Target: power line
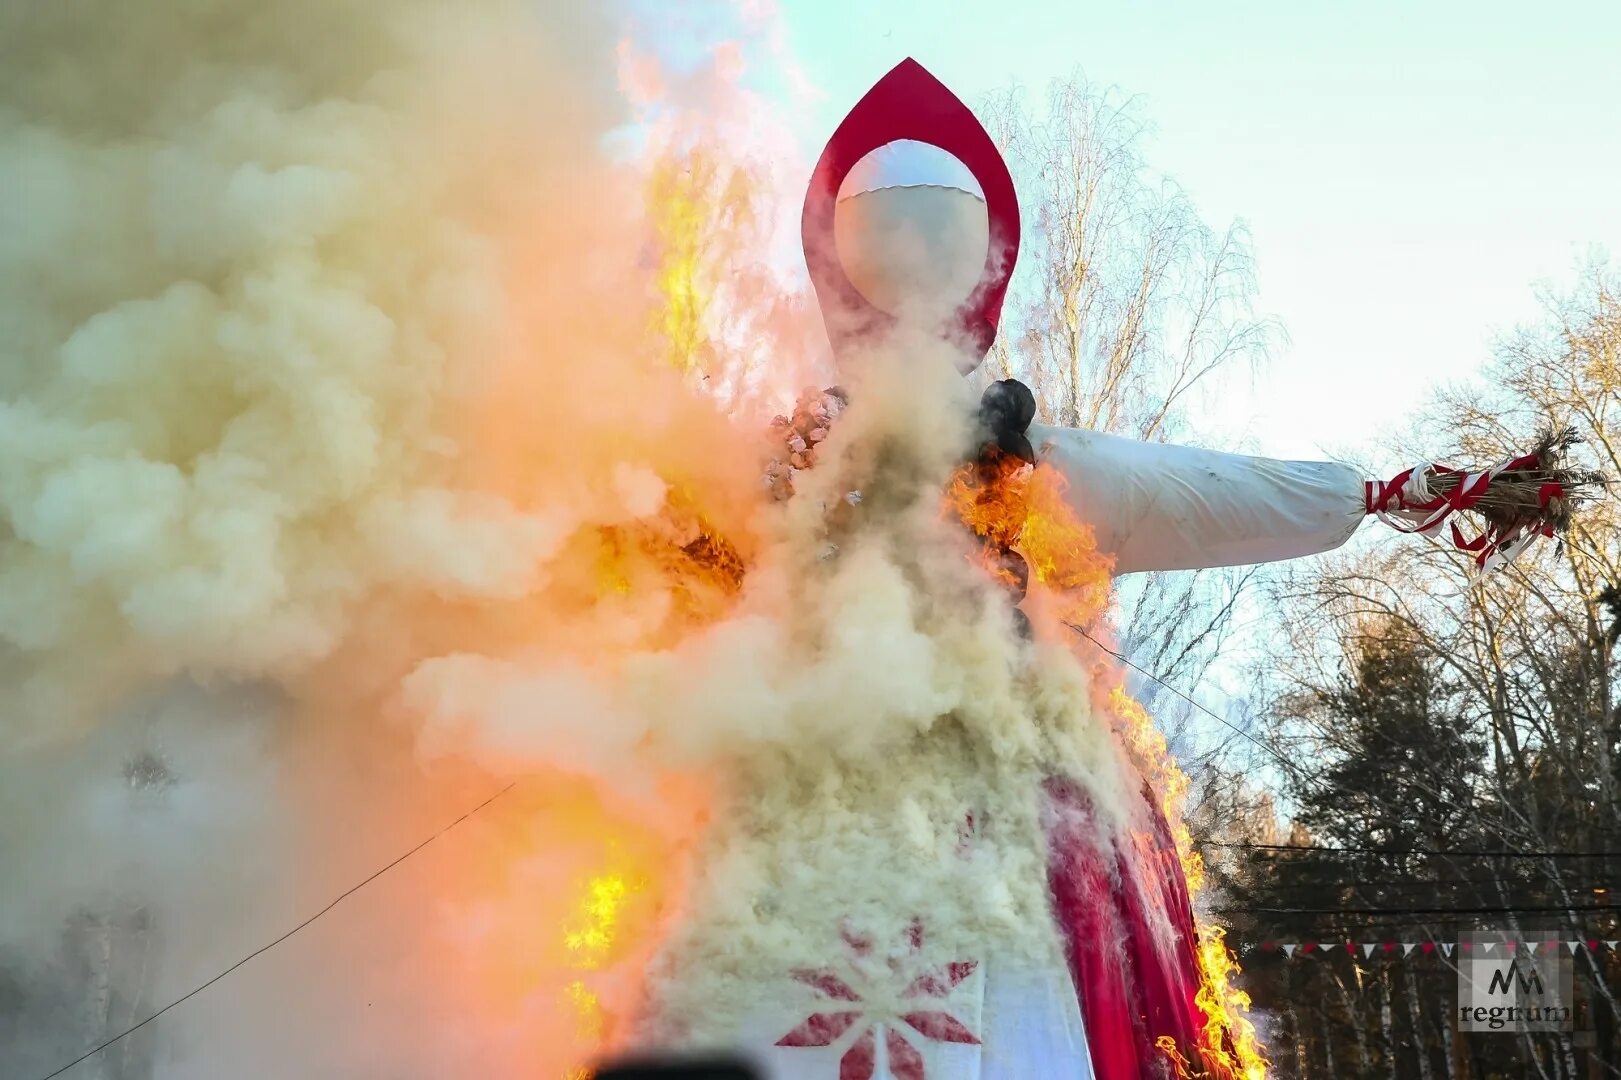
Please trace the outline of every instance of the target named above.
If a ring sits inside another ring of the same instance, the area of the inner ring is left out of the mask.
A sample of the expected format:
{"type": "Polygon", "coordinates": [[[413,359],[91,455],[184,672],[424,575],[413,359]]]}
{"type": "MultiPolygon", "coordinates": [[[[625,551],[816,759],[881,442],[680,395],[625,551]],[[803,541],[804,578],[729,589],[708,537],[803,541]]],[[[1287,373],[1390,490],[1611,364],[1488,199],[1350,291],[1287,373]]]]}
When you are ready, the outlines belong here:
{"type": "MultiPolygon", "coordinates": [[[[1214,909],[1209,913],[1222,916],[1268,914],[1273,915],[1330,915],[1451,916],[1589,912],[1596,913],[1621,911],[1618,905],[1572,905],[1534,906],[1519,907],[1497,906],[1431,908],[1352,907],[1338,908],[1280,908],[1214,909]]],[[[1199,846],[1284,851],[1306,851],[1383,856],[1419,855],[1537,859],[1548,858],[1602,858],[1621,857],[1621,852],[1542,852],[1507,850],[1462,850],[1331,847],[1314,845],[1276,845],[1205,841],[1199,846]]],[[[1080,625],[1065,622],[1068,627],[1104,652],[1178,697],[1200,712],[1238,734],[1269,754],[1292,775],[1300,776],[1295,765],[1274,747],[1216,713],[1189,695],[1100,641],[1080,625]]],[[[1413,882],[1412,885],[1431,885],[1426,882],[1413,882]]]]}
{"type": "Polygon", "coordinates": [[[1510,849],[1442,849],[1273,844],[1242,842],[1196,841],[1196,846],[1288,852],[1311,852],[1384,856],[1424,855],[1452,857],[1484,857],[1532,859],[1555,858],[1579,859],[1584,858],[1621,858],[1621,851],[1533,851],[1510,849]]]}
{"type": "MultiPolygon", "coordinates": [[[[1430,880],[1416,879],[1382,879],[1339,881],[1310,881],[1290,880],[1268,883],[1265,890],[1269,893],[1280,891],[1322,894],[1329,891],[1348,890],[1364,891],[1449,890],[1467,890],[1479,892],[1499,892],[1527,895],[1559,892],[1560,885],[1526,880],[1512,880],[1439,878],[1430,880]]],[[[1577,883],[1565,883],[1563,892],[1575,894],[1608,892],[1612,886],[1608,881],[1577,883]]]]}
{"type": "MultiPolygon", "coordinates": [[[[1329,921],[1313,920],[1308,924],[1285,924],[1284,920],[1260,922],[1249,928],[1226,927],[1228,939],[1255,940],[1277,939],[1292,936],[1304,938],[1330,939],[1336,937],[1345,940],[1368,934],[1416,937],[1423,937],[1461,930],[1466,922],[1478,930],[1483,919],[1463,917],[1422,920],[1329,921]]],[[[1579,933],[1584,940],[1590,937],[1608,939],[1609,931],[1597,931],[1585,925],[1578,930],[1572,929],[1573,934],[1579,933]]],[[[1520,927],[1514,932],[1524,932],[1530,928],[1520,927]]],[[[1503,930],[1516,930],[1511,927],[1496,927],[1503,930]]]]}
{"type": "Polygon", "coordinates": [[[325,906],[288,931],[242,958],[209,979],[135,1024],[40,1079],[51,1080],[132,1034],[172,1009],[190,999],[252,960],[298,933],[326,914],[344,900],[389,871],[503,796],[515,786],[518,781],[513,781],[424,840],[339,895],[325,906]]]}
{"type": "Polygon", "coordinates": [[[1442,915],[1527,914],[1588,912],[1592,913],[1621,911],[1621,905],[1551,905],[1547,906],[1523,906],[1438,907],[1434,908],[1412,907],[1277,908],[1271,907],[1256,907],[1232,909],[1214,909],[1211,913],[1225,916],[1255,914],[1296,915],[1442,915]]]}
{"type": "Polygon", "coordinates": [[[1226,719],[1152,672],[1140,666],[1123,654],[1104,644],[1078,624],[1065,621],[1065,625],[1101,650],[1178,697],[1202,713],[1238,734],[1269,754],[1292,775],[1298,775],[1297,767],[1272,746],[1226,719]]]}

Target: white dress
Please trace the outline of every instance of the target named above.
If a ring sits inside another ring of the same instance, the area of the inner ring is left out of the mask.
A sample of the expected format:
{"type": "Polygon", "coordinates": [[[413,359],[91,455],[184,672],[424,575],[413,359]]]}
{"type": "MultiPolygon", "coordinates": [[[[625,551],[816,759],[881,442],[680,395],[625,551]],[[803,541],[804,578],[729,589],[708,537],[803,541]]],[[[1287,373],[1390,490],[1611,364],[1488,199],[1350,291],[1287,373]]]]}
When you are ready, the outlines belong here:
{"type": "MultiPolygon", "coordinates": [[[[887,763],[829,766],[806,801],[750,804],[745,824],[722,822],[713,844],[747,874],[721,866],[672,947],[656,1008],[670,1024],[655,1040],[744,1052],[768,1080],[1011,1080],[1037,1077],[1139,1080],[1096,1071],[1075,964],[1075,928],[1055,917],[1050,885],[1053,838],[1040,805],[1043,754],[987,761],[974,736],[932,732],[894,762],[892,792],[882,780],[887,763]],[[987,810],[1000,826],[953,855],[952,833],[987,810]]],[[[1346,541],[1364,516],[1363,482],[1353,470],[1337,464],[1278,461],[1154,444],[1037,425],[1029,433],[1039,455],[1068,479],[1066,497],[1122,573],[1263,562],[1328,550],[1346,541]]],[[[1099,750],[1097,760],[1059,764],[1074,747],[1116,745],[1095,719],[1076,716],[1045,732],[1054,775],[1088,775],[1094,802],[1129,804],[1141,783],[1131,766],[1099,750]]],[[[1120,941],[1082,944],[1117,956],[1118,978],[1145,955],[1120,941]]],[[[1192,955],[1185,939],[1160,947],[1192,955]]],[[[1128,848],[1103,839],[1109,858],[1128,848]]],[[[1148,827],[1116,822],[1118,834],[1148,827]]],[[[1122,921],[1103,916],[1096,923],[1120,928],[1122,921]]]]}

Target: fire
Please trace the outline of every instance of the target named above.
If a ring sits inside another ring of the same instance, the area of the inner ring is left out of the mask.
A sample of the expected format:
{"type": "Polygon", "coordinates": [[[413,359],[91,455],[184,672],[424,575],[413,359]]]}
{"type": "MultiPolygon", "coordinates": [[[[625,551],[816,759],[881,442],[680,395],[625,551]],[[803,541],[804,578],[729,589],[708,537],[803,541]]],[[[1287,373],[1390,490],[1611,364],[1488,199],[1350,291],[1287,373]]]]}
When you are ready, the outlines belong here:
{"type": "MultiPolygon", "coordinates": [[[[1195,917],[1201,982],[1195,1001],[1205,1016],[1203,1045],[1198,1048],[1209,1072],[1242,1080],[1264,1080],[1269,1065],[1252,1022],[1247,1018],[1251,998],[1233,983],[1241,970],[1226,944],[1224,927],[1195,917]]],[[[1130,753],[1158,798],[1160,809],[1170,828],[1191,898],[1205,886],[1205,868],[1181,812],[1190,781],[1170,755],[1168,743],[1141,705],[1130,697],[1123,686],[1116,686],[1109,695],[1109,707],[1130,753]]],[[[1171,1057],[1180,1077],[1198,1075],[1185,1071],[1186,1061],[1171,1057]]]]}
{"type": "Polygon", "coordinates": [[[762,165],[737,159],[718,148],[719,136],[696,139],[669,133],[666,145],[653,160],[646,183],[648,216],[654,261],[655,308],[652,327],[671,367],[694,379],[693,385],[709,393],[722,394],[727,375],[742,375],[750,369],[752,353],[743,339],[762,335],[758,321],[771,315],[771,307],[758,301],[770,289],[760,249],[767,245],[775,193],[762,165]]]}
{"type": "Polygon", "coordinates": [[[1159,808],[1170,826],[1190,892],[1197,892],[1204,886],[1205,874],[1202,857],[1193,849],[1191,833],[1182,819],[1181,813],[1190,780],[1176,765],[1170,754],[1168,742],[1139,703],[1129,695],[1123,686],[1116,686],[1109,694],[1109,708],[1133,758],[1157,795],[1159,808]]]}
{"type": "Polygon", "coordinates": [[[723,618],[739,594],[748,563],[747,537],[741,543],[726,535],[683,489],[674,489],[656,520],[599,529],[575,542],[593,549],[596,564],[595,595],[585,599],[587,605],[604,598],[633,595],[667,595],[671,603],[659,638],[643,643],[649,647],[668,646],[685,633],[723,618]]]}
{"type": "MultiPolygon", "coordinates": [[[[723,380],[713,376],[747,367],[735,355],[747,351],[736,328],[764,325],[773,292],[745,269],[759,262],[770,182],[701,118],[664,115],[652,122],[646,200],[653,306],[651,328],[668,365],[713,393],[723,380]]],[[[1063,624],[1097,626],[1110,601],[1112,567],[1089,529],[1065,502],[1065,482],[1056,468],[1002,457],[991,463],[964,467],[950,479],[944,507],[985,544],[985,570],[1013,585],[1017,574],[994,552],[1015,551],[1029,568],[1027,607],[1039,633],[1063,634],[1063,624]]],[[[581,612],[598,603],[648,596],[668,597],[669,608],[658,631],[637,647],[666,647],[693,630],[723,617],[735,601],[754,553],[747,514],[724,521],[681,483],[675,482],[658,517],[576,536],[580,565],[589,567],[558,613],[581,612]]],[[[563,959],[555,985],[580,1025],[581,1042],[600,1052],[611,1039],[610,1009],[600,977],[657,947],[656,920],[646,913],[670,894],[680,868],[670,855],[636,864],[612,853],[576,879],[571,915],[548,928],[563,959]]],[[[1219,927],[1199,926],[1200,985],[1196,1000],[1205,1017],[1202,1046],[1167,1050],[1183,1074],[1194,1066],[1183,1052],[1195,1054],[1207,1071],[1252,1080],[1265,1077],[1267,1066],[1246,1013],[1249,999],[1231,984],[1239,972],[1219,927]]],[[[1104,700],[1165,815],[1191,892],[1203,887],[1204,871],[1180,812],[1189,782],[1171,760],[1166,741],[1140,706],[1118,685],[1104,700]]],[[[639,103],[649,106],[668,92],[651,66],[631,62],[639,103]]],[[[716,84],[720,101],[736,99],[736,71],[726,68],[716,84]]],[[[616,835],[605,818],[602,835],[616,835]]]]}
{"type": "MultiPolygon", "coordinates": [[[[578,922],[564,933],[564,946],[575,957],[574,966],[582,972],[601,969],[615,943],[623,907],[628,893],[646,888],[646,881],[631,883],[624,874],[611,873],[592,878],[586,885],[585,894],[579,905],[578,922]]],[[[599,998],[580,978],[564,987],[564,993],[580,1017],[580,1033],[589,1041],[598,1042],[602,1039],[604,1024],[599,998]]]]}
{"type": "MultiPolygon", "coordinates": [[[[1046,603],[1027,603],[1027,607],[1074,626],[1093,626],[1106,609],[1110,593],[1110,562],[1097,548],[1093,533],[1064,500],[1065,482],[1059,471],[1042,462],[1033,466],[1006,455],[996,455],[994,460],[968,465],[956,471],[946,491],[945,507],[986,544],[980,560],[991,575],[1011,585],[1015,578],[994,552],[998,548],[1017,552],[1028,564],[1033,594],[1038,584],[1048,594],[1046,603]]],[[[1195,999],[1205,1018],[1201,1045],[1194,1049],[1203,1063],[1199,1073],[1169,1035],[1155,1042],[1181,1077],[1229,1076],[1243,1080],[1264,1080],[1269,1066],[1248,1013],[1251,999],[1232,983],[1241,972],[1219,925],[1201,921],[1196,925],[1201,983],[1195,999]]],[[[1170,831],[1191,897],[1205,886],[1205,868],[1181,813],[1190,781],[1172,759],[1167,740],[1121,682],[1103,700],[1130,755],[1147,780],[1170,831]]]]}
{"type": "MultiPolygon", "coordinates": [[[[647,319],[631,318],[620,337],[624,349],[646,365],[645,379],[622,387],[632,405],[675,392],[664,366],[679,372],[692,399],[672,424],[660,408],[631,409],[649,422],[629,433],[617,430],[582,452],[647,466],[667,488],[657,511],[615,524],[582,528],[568,539],[541,602],[527,610],[533,622],[582,628],[556,647],[579,650],[607,663],[615,652],[666,649],[731,611],[756,551],[752,469],[734,465],[739,443],[725,417],[699,399],[718,397],[716,374],[729,367],[725,323],[737,315],[737,268],[756,261],[761,201],[770,196],[755,170],[729,149],[709,113],[698,114],[676,102],[657,58],[639,53],[627,39],[620,47],[622,88],[640,114],[647,142],[641,180],[647,319]],[[628,604],[635,617],[613,621],[613,634],[590,636],[594,614],[628,604]]],[[[590,791],[538,800],[526,819],[549,853],[541,942],[533,949],[513,950],[509,987],[554,1002],[546,1065],[560,1064],[567,1080],[586,1080],[590,1062],[615,1051],[626,1034],[622,1026],[639,997],[640,974],[660,942],[666,906],[680,892],[686,844],[701,826],[709,799],[704,776],[661,775],[656,801],[663,815],[658,832],[615,816],[609,790],[572,779],[590,791]]],[[[546,490],[558,481],[535,471],[543,459],[532,447],[546,431],[523,424],[499,426],[480,418],[496,434],[483,479],[499,474],[517,491],[546,490]]],[[[711,104],[733,101],[736,71],[716,69],[711,104]]],[[[513,398],[552,392],[547,388],[512,387],[513,398]]]]}
{"type": "Polygon", "coordinates": [[[1241,1080],[1265,1080],[1269,1065],[1253,1024],[1247,1017],[1250,1007],[1250,996],[1232,983],[1240,971],[1232,952],[1225,943],[1225,929],[1217,925],[1201,922],[1199,928],[1202,985],[1195,1000],[1207,1017],[1205,1028],[1206,1047],[1201,1049],[1216,1063],[1241,1080]]]}
{"type": "Polygon", "coordinates": [[[1014,575],[995,554],[996,548],[1017,552],[1028,566],[1032,583],[1040,586],[1057,602],[1055,614],[1064,621],[1090,623],[1106,608],[1110,593],[1110,561],[1098,551],[1092,531],[1078,519],[1063,497],[1068,484],[1056,469],[1044,463],[1031,466],[1011,456],[998,454],[990,462],[977,462],[957,469],[947,486],[944,506],[986,544],[982,562],[992,575],[1005,583],[1014,584],[1014,575]]]}
{"type": "Polygon", "coordinates": [[[623,874],[609,874],[592,879],[587,885],[586,896],[581,905],[582,923],[579,928],[567,931],[564,939],[566,947],[578,956],[577,966],[587,971],[600,967],[604,956],[613,943],[619,914],[630,886],[623,874]]]}
{"type": "Polygon", "coordinates": [[[704,278],[705,237],[711,219],[708,191],[714,180],[714,167],[706,156],[695,150],[681,155],[670,154],[653,167],[648,183],[648,203],[652,225],[660,249],[655,285],[663,301],[656,311],[656,329],[667,345],[670,364],[685,374],[703,368],[706,337],[706,319],[712,293],[704,278]]]}
{"type": "MultiPolygon", "coordinates": [[[[683,870],[679,846],[682,841],[619,817],[593,795],[560,803],[538,794],[528,824],[549,850],[545,861],[532,867],[527,885],[540,893],[551,919],[538,931],[548,937],[527,955],[514,956],[518,990],[525,999],[554,1001],[546,1065],[557,1064],[566,1080],[581,1080],[590,1075],[589,1063],[618,1050],[627,1036],[626,1024],[639,997],[642,974],[659,942],[664,909],[679,889],[683,870]],[[558,896],[558,880],[567,883],[558,896]]],[[[702,785],[672,778],[660,790],[660,805],[668,809],[671,821],[699,820],[706,798],[702,785]]]]}
{"type": "MultiPolygon", "coordinates": [[[[739,592],[747,565],[743,552],[719,530],[684,488],[671,489],[662,512],[653,522],[596,530],[576,542],[596,546],[595,600],[662,591],[671,598],[660,638],[643,645],[669,644],[682,635],[723,616],[739,592]]],[[[647,910],[670,892],[671,866],[656,876],[648,859],[632,870],[619,843],[611,841],[607,865],[584,881],[571,919],[562,927],[561,942],[575,976],[562,987],[562,996],[577,1018],[577,1043],[594,1055],[611,1048],[613,1034],[603,1000],[588,976],[612,966],[628,953],[645,957],[658,941],[647,910]],[[644,912],[632,925],[627,925],[627,907],[638,900],[644,912]]],[[[565,1071],[563,1080],[588,1080],[592,1072],[578,1064],[565,1071]]],[[[615,825],[604,815],[598,824],[603,836],[615,837],[615,825]]]]}

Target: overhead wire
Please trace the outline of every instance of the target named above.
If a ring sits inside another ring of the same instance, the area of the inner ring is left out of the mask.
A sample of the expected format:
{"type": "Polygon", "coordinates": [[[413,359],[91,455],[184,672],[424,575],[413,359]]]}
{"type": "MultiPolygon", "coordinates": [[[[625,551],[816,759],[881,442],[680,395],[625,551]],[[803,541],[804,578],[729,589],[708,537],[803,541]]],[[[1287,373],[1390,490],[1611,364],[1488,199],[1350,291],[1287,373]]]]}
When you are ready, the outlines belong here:
{"type": "Polygon", "coordinates": [[[1405,847],[1401,848],[1316,845],[1270,844],[1262,843],[1210,841],[1198,841],[1199,846],[1225,848],[1263,850],[1286,852],[1312,852],[1380,856],[1427,855],[1451,857],[1486,857],[1531,859],[1558,858],[1578,859],[1585,858],[1621,858],[1621,851],[1592,851],[1501,849],[1454,849],[1405,847]]]}
{"type": "Polygon", "coordinates": [[[1135,662],[1125,655],[1100,641],[1085,628],[1076,623],[1064,622],[1068,628],[1123,664],[1159,685],[1200,712],[1244,738],[1270,755],[1291,775],[1298,775],[1298,767],[1273,746],[1205,706],[1191,696],[1135,662]]]}
{"type": "Polygon", "coordinates": [[[320,909],[289,930],[243,957],[213,976],[129,1027],[44,1076],[39,1080],[52,1080],[139,1030],[181,1004],[202,992],[254,959],[297,934],[325,915],[343,901],[489,806],[516,786],[517,781],[513,781],[432,834],[340,894],[320,909]]]}

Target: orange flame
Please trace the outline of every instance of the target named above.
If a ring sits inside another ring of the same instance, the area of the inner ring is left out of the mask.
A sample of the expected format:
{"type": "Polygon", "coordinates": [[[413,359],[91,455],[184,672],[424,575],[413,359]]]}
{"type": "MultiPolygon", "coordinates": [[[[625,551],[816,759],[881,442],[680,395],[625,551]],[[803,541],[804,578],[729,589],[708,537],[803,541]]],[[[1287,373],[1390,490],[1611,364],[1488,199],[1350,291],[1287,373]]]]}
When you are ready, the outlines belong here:
{"type": "MultiPolygon", "coordinates": [[[[1065,480],[1056,469],[1042,462],[1032,466],[1006,455],[994,455],[994,460],[964,466],[953,475],[945,496],[945,507],[986,544],[979,560],[995,578],[1011,584],[1014,576],[993,551],[996,547],[1017,552],[1029,566],[1033,594],[1038,585],[1049,594],[1047,603],[1026,603],[1040,615],[1079,626],[1093,626],[1106,609],[1110,594],[1110,560],[1096,548],[1095,536],[1064,498],[1065,480]]],[[[1155,1040],[1180,1077],[1212,1076],[1264,1080],[1269,1064],[1248,1014],[1251,999],[1233,983],[1241,972],[1219,925],[1201,921],[1197,924],[1200,985],[1195,1001],[1205,1017],[1200,1046],[1193,1048],[1203,1065],[1198,1073],[1170,1035],[1155,1040]]],[[[1127,692],[1122,681],[1103,699],[1128,752],[1150,785],[1170,830],[1191,897],[1204,887],[1206,871],[1181,813],[1190,782],[1172,758],[1167,741],[1144,709],[1127,692]]]]}
{"type": "MultiPolygon", "coordinates": [[[[653,295],[650,329],[669,366],[690,380],[707,379],[726,364],[715,334],[728,301],[723,284],[740,251],[748,244],[761,193],[750,170],[727,159],[708,139],[690,137],[690,125],[678,122],[653,133],[655,145],[643,186],[653,295]]],[[[636,648],[669,648],[686,635],[723,617],[737,598],[755,548],[748,508],[708,506],[698,492],[715,493],[711,477],[664,478],[672,484],[656,517],[576,533],[564,561],[583,570],[557,583],[553,611],[581,612],[628,597],[666,597],[669,608],[655,630],[633,643],[636,648]]],[[[620,988],[610,1003],[597,977],[614,968],[638,967],[657,946],[662,932],[653,915],[670,896],[681,867],[667,848],[632,859],[625,854],[628,840],[647,841],[602,812],[593,825],[608,854],[579,884],[573,912],[559,933],[567,974],[559,992],[564,1006],[576,1016],[575,1049],[563,1074],[566,1080],[587,1080],[594,1073],[583,1062],[613,1049],[616,1038],[612,1008],[629,996],[620,988]]],[[[635,78],[635,96],[650,101],[663,95],[662,78],[654,63],[621,43],[622,76],[635,78]]],[[[702,814],[703,794],[689,791],[678,797],[695,819],[702,814]]]]}
{"type": "MultiPolygon", "coordinates": [[[[651,318],[670,366],[687,376],[708,377],[729,365],[717,327],[729,319],[759,317],[772,300],[763,289],[736,286],[737,267],[756,260],[762,208],[771,196],[762,177],[726,151],[724,140],[668,129],[658,136],[645,191],[653,244],[653,284],[658,302],[651,318]]],[[[658,521],[594,530],[574,538],[581,574],[564,612],[625,596],[668,595],[672,606],[660,630],[664,645],[723,615],[734,601],[753,553],[747,514],[723,523],[677,482],[658,521]]],[[[1055,468],[1003,458],[991,466],[959,469],[948,486],[944,504],[976,537],[1023,556],[1031,574],[1029,608],[1039,609],[1038,630],[1062,634],[1061,622],[1093,626],[1108,607],[1112,566],[1064,498],[1065,482],[1055,468]]],[[[581,1025],[583,1040],[597,1050],[613,1035],[596,976],[657,943],[652,911],[669,891],[677,866],[666,850],[662,857],[629,862],[612,853],[580,878],[572,917],[548,928],[565,969],[560,992],[581,1025]],[[634,920],[627,916],[631,907],[646,909],[634,920]]],[[[1198,1053],[1207,1069],[1254,1080],[1265,1076],[1267,1065],[1245,1014],[1249,1000],[1231,984],[1239,971],[1218,927],[1201,926],[1198,950],[1202,981],[1197,1000],[1207,1019],[1198,1053]]],[[[1188,784],[1144,710],[1117,685],[1107,701],[1129,748],[1157,793],[1192,891],[1203,885],[1203,869],[1180,813],[1188,784]]],[[[638,97],[648,101],[665,93],[657,73],[621,49],[638,97]]],[[[628,832],[599,811],[593,825],[611,853],[628,832]]],[[[1010,570],[987,557],[986,570],[1009,581],[1010,570]]],[[[719,82],[735,89],[736,63],[728,63],[719,82]]],[[[1191,1067],[1177,1050],[1179,1071],[1191,1067]]]]}
{"type": "MultiPolygon", "coordinates": [[[[585,895],[579,906],[579,922],[564,932],[564,945],[574,957],[574,967],[586,972],[600,969],[616,943],[622,909],[628,892],[646,889],[646,880],[630,883],[621,872],[596,876],[587,883],[585,895]]],[[[580,1034],[593,1043],[601,1042],[604,1031],[604,1019],[599,998],[582,979],[575,979],[564,988],[564,993],[580,1016],[580,1034]]]]}
{"type": "Polygon", "coordinates": [[[685,374],[706,370],[707,335],[705,328],[713,290],[706,278],[705,236],[711,223],[710,192],[716,168],[703,152],[693,150],[681,155],[670,154],[654,165],[647,185],[651,223],[659,243],[659,264],[654,280],[663,302],[655,312],[656,329],[668,345],[670,364],[685,374]]]}
{"type": "MultiPolygon", "coordinates": [[[[684,489],[671,490],[663,511],[654,522],[594,530],[575,542],[595,547],[597,599],[662,591],[671,598],[661,637],[643,644],[653,647],[668,646],[689,632],[723,616],[739,592],[746,569],[745,554],[715,527],[684,489]]],[[[578,1018],[577,1039],[583,1053],[594,1056],[611,1048],[615,1035],[603,999],[589,976],[631,956],[645,958],[657,944],[658,932],[648,911],[668,895],[674,870],[665,851],[661,863],[645,856],[639,862],[627,859],[622,842],[628,835],[624,827],[602,813],[595,824],[597,835],[608,842],[609,860],[584,882],[571,920],[563,926],[561,941],[575,976],[562,987],[562,997],[578,1018]],[[627,908],[636,901],[640,915],[627,926],[627,908]]],[[[572,1065],[564,1071],[564,1080],[587,1080],[593,1073],[584,1065],[572,1065]]]]}
{"type": "MultiPolygon", "coordinates": [[[[743,149],[737,136],[715,117],[678,113],[655,125],[644,190],[657,302],[651,329],[662,342],[670,365],[707,391],[720,394],[729,377],[752,374],[761,353],[748,343],[773,337],[766,325],[774,315],[778,291],[767,261],[782,192],[773,177],[773,164],[759,147],[743,149]]],[[[733,43],[715,49],[714,92],[733,111],[747,115],[747,96],[737,84],[744,66],[741,47],[733,43]]]]}
{"type": "Polygon", "coordinates": [[[1068,483],[1056,469],[1044,463],[1033,467],[1011,456],[998,454],[992,461],[959,467],[946,486],[945,507],[986,544],[980,560],[996,579],[1012,584],[1014,574],[1002,565],[993,549],[1008,549],[1025,558],[1033,584],[1044,588],[1058,602],[1054,613],[1064,621],[1090,623],[1106,608],[1110,593],[1111,560],[1097,550],[1094,534],[1076,515],[1063,496],[1068,483]]]}
{"type": "Polygon", "coordinates": [[[742,545],[723,533],[689,496],[679,489],[673,490],[659,516],[651,521],[597,529],[574,539],[575,545],[589,552],[595,566],[594,595],[580,598],[583,607],[618,595],[668,595],[671,604],[658,636],[641,643],[645,647],[668,647],[686,633],[710,624],[725,615],[739,594],[751,553],[745,536],[742,545]]]}

